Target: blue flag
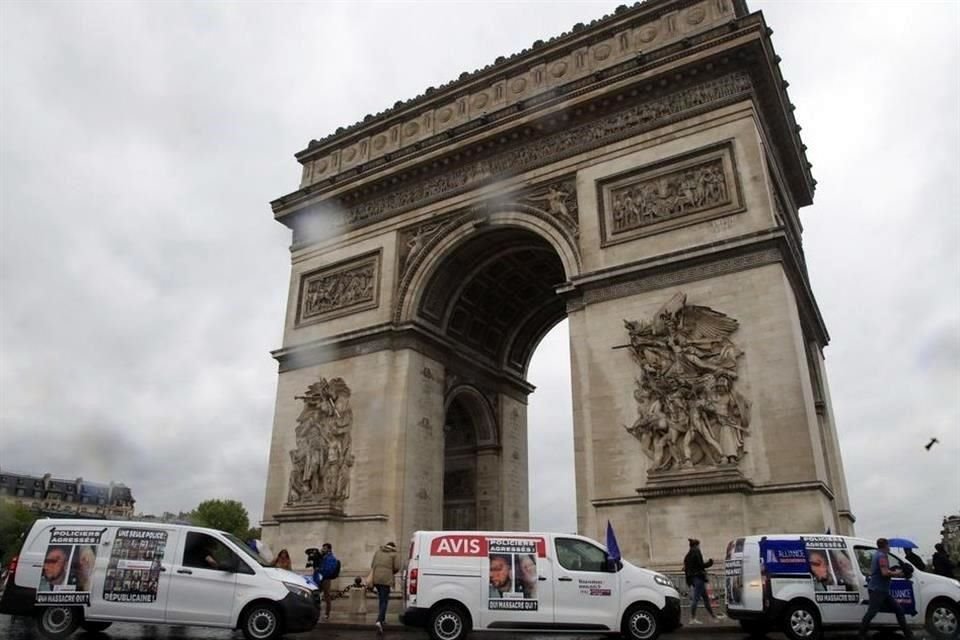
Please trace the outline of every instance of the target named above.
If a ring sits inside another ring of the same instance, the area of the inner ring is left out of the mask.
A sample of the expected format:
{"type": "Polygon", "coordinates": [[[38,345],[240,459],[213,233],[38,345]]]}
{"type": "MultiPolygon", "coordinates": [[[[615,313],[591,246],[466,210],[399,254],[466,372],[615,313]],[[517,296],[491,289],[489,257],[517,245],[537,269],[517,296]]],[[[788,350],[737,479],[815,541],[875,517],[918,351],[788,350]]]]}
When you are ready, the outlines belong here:
{"type": "Polygon", "coordinates": [[[607,546],[610,558],[619,561],[621,560],[621,553],[610,521],[608,519],[606,534],[606,546],[607,546]]]}

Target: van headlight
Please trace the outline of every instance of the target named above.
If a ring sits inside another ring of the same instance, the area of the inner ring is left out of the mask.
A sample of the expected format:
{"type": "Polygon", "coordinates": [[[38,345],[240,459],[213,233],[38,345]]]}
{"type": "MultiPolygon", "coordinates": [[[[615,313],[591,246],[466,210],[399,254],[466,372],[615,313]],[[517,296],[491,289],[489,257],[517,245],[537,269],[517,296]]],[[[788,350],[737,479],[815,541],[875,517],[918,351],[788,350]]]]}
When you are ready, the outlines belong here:
{"type": "Polygon", "coordinates": [[[674,587],[673,583],[670,579],[663,575],[659,574],[654,574],[654,581],[658,584],[662,586],[669,587],[674,587]]]}
{"type": "Polygon", "coordinates": [[[312,600],[312,592],[305,587],[291,583],[283,582],[284,585],[290,593],[307,600],[312,600]]]}

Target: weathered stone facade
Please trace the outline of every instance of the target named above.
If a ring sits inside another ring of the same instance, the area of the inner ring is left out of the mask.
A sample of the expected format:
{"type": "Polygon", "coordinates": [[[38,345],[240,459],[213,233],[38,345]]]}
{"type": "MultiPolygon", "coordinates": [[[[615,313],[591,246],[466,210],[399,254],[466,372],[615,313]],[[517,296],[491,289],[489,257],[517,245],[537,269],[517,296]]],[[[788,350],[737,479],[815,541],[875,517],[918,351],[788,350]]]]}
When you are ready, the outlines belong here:
{"type": "Polygon", "coordinates": [[[291,280],[283,347],[275,352],[280,374],[263,525],[263,537],[276,547],[297,549],[330,540],[347,569],[361,570],[376,546],[388,539],[402,543],[417,528],[525,529],[528,525],[526,367],[539,339],[564,316],[570,323],[578,524],[579,532],[601,538],[607,519],[615,525],[625,556],[644,564],[671,568],[682,558],[687,535],[703,538],[706,553],[719,556],[727,539],[751,532],[853,530],[821,353],[828,337],[806,277],[798,209],[812,202],[814,182],[765,23],[739,0],[647,0],[425,94],[311,145],[297,156],[304,168],[301,188],[272,202],[275,217],[293,231],[291,280]],[[340,379],[348,398],[324,390],[340,379]]]}

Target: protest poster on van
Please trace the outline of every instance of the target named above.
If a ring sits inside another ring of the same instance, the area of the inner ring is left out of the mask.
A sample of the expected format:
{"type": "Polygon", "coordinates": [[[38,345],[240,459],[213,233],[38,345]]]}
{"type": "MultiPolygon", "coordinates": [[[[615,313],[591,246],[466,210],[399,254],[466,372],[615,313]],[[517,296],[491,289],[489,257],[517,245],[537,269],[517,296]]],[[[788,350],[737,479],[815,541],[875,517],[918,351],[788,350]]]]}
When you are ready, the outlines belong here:
{"type": "Polygon", "coordinates": [[[854,568],[854,563],[851,558],[845,542],[842,538],[827,536],[818,536],[805,538],[805,545],[810,574],[814,587],[814,598],[817,603],[858,605],[860,601],[860,587],[854,568]]]}
{"type": "Polygon", "coordinates": [[[107,569],[103,592],[103,601],[114,602],[154,602],[157,597],[159,578],[167,542],[167,532],[149,529],[122,528],[117,531],[107,569]]]}
{"type": "Polygon", "coordinates": [[[486,547],[489,566],[488,609],[496,610],[537,611],[539,605],[537,597],[538,574],[537,565],[539,550],[544,548],[544,540],[540,538],[486,538],[486,547]]]}
{"type": "Polygon", "coordinates": [[[105,529],[69,528],[71,529],[53,528],[44,558],[36,599],[36,605],[89,605],[91,588],[98,549],[105,529]]]}

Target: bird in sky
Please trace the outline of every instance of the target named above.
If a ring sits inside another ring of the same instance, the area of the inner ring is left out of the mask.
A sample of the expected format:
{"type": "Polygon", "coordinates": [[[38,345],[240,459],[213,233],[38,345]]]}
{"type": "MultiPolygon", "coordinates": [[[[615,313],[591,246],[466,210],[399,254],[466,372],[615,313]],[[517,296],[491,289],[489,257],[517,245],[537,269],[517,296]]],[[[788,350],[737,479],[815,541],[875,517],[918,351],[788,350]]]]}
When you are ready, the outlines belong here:
{"type": "Polygon", "coordinates": [[[939,442],[939,441],[936,437],[932,437],[929,443],[925,445],[925,448],[928,452],[932,447],[933,445],[939,442]]]}

